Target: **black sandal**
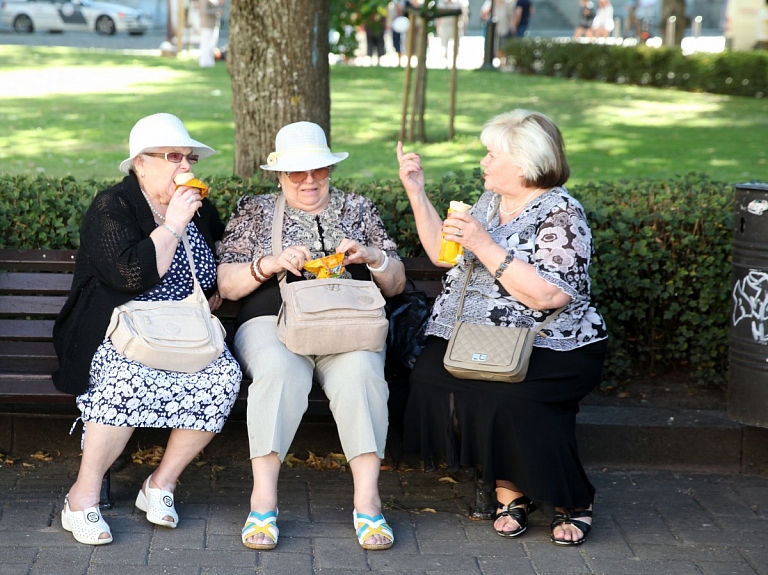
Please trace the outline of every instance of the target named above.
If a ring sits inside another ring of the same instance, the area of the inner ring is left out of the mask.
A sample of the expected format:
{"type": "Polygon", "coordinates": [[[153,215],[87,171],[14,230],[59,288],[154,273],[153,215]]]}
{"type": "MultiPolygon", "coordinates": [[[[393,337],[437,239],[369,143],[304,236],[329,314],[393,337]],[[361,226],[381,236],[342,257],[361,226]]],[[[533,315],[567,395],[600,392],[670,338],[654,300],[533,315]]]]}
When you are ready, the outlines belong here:
{"type": "Polygon", "coordinates": [[[550,540],[557,545],[576,546],[580,545],[585,542],[591,529],[591,524],[580,520],[584,518],[592,518],[593,514],[591,509],[578,510],[566,509],[565,513],[557,510],[551,524],[552,535],[550,540]],[[568,540],[555,538],[554,533],[555,528],[564,525],[572,525],[581,531],[582,537],[577,540],[568,540]]]}
{"type": "Polygon", "coordinates": [[[494,516],[494,521],[501,517],[508,516],[515,520],[518,524],[518,529],[511,531],[507,531],[496,529],[497,534],[503,537],[513,538],[519,536],[527,530],[528,524],[528,518],[529,514],[536,510],[536,505],[527,496],[522,496],[503,506],[500,509],[494,516]]]}

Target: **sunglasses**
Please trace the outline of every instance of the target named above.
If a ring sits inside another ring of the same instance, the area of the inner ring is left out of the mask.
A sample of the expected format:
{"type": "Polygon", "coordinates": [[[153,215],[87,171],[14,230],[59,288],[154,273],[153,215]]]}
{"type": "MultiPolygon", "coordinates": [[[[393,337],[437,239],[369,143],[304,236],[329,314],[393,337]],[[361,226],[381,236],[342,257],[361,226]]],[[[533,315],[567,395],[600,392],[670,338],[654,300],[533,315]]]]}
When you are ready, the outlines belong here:
{"type": "Polygon", "coordinates": [[[314,180],[322,182],[328,179],[331,172],[331,167],[329,166],[324,167],[312,170],[296,172],[285,172],[286,175],[291,182],[295,184],[299,184],[306,180],[307,176],[311,174],[314,180]]]}
{"type": "Polygon", "coordinates": [[[157,153],[149,153],[145,152],[144,155],[156,157],[161,157],[170,162],[175,163],[181,163],[184,158],[186,157],[189,163],[193,164],[197,163],[199,159],[199,155],[192,153],[188,154],[184,154],[179,152],[157,153]]]}

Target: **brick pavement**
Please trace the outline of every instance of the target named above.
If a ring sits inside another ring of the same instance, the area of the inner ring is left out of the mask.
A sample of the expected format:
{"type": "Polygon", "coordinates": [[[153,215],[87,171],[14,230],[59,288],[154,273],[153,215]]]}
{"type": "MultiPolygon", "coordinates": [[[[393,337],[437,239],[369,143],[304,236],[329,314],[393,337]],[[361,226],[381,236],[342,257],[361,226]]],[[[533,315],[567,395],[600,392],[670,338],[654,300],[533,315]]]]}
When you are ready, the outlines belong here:
{"type": "Polygon", "coordinates": [[[316,471],[301,467],[283,470],[280,483],[280,543],[275,551],[258,553],[242,546],[238,535],[248,511],[251,467],[241,455],[231,455],[190,467],[183,475],[176,496],[181,525],[175,531],[153,526],[133,507],[133,498],[152,467],[128,463],[113,475],[114,508],[103,512],[114,533],[114,543],[96,548],[78,544],[60,525],[60,512],[64,496],[77,471],[78,457],[68,453],[26,468],[24,458],[0,469],[0,575],[119,575],[149,574],[219,575],[244,573],[305,575],[339,573],[531,575],[599,574],[620,575],[768,575],[768,476],[590,468],[590,474],[597,488],[594,528],[587,543],[577,548],[556,547],[549,542],[549,510],[534,512],[528,532],[518,540],[501,539],[492,531],[490,521],[471,521],[466,515],[474,497],[474,484],[467,475],[454,475],[456,483],[444,480],[445,472],[383,471],[380,490],[397,539],[393,549],[382,552],[366,552],[359,547],[352,531],[351,474],[337,471],[316,471]]]}

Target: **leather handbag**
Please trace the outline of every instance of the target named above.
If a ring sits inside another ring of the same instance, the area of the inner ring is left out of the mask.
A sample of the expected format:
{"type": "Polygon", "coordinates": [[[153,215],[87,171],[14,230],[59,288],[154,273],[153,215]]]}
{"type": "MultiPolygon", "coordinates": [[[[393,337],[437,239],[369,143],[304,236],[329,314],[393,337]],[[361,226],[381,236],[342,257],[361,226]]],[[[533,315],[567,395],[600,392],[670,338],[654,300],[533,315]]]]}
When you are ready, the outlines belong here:
{"type": "MultiPolygon", "coordinates": [[[[283,272],[279,281],[282,303],[277,320],[277,337],[290,351],[302,355],[326,355],[361,350],[379,352],[385,347],[389,324],[385,311],[385,301],[378,287],[373,281],[332,278],[299,281],[288,283],[283,272]]],[[[272,237],[273,253],[278,254],[282,249],[282,226],[284,213],[285,197],[281,194],[277,197],[272,237]]]]}
{"type": "MultiPolygon", "coordinates": [[[[557,317],[566,307],[561,307],[542,322],[537,331],[526,328],[467,323],[461,320],[465,295],[474,267],[474,258],[469,265],[457,310],[457,318],[444,357],[444,368],[455,377],[462,379],[482,380],[512,383],[523,381],[526,376],[534,341],[537,334],[546,337],[542,330],[545,325],[557,317]]],[[[488,218],[492,219],[499,205],[488,218]]]]}
{"type": "Polygon", "coordinates": [[[186,233],[182,239],[188,257],[194,285],[193,293],[184,299],[175,301],[131,301],[114,309],[106,334],[110,339],[118,352],[128,358],[155,369],[188,373],[193,373],[203,370],[220,356],[224,348],[225,330],[218,318],[211,314],[207,299],[195,276],[193,257],[186,233]]]}
{"type": "Polygon", "coordinates": [[[470,264],[457,312],[457,318],[444,357],[444,365],[447,371],[457,378],[464,379],[483,380],[513,383],[523,381],[526,376],[534,341],[537,334],[546,337],[541,329],[564,310],[565,306],[557,310],[541,323],[537,331],[525,328],[468,323],[460,320],[467,286],[474,264],[474,259],[470,264]]]}

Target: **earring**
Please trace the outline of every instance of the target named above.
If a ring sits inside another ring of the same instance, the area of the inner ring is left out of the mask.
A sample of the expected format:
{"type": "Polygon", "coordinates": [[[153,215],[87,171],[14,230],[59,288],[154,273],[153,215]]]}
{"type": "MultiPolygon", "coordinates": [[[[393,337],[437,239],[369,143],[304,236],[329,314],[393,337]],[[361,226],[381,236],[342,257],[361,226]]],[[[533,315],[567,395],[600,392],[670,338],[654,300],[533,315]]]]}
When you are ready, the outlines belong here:
{"type": "Polygon", "coordinates": [[[279,182],[277,182],[277,187],[278,189],[282,189],[282,184],[279,182]]]}
{"type": "Polygon", "coordinates": [[[140,175],[141,178],[144,178],[145,175],[144,172],[141,172],[140,175]]]}

